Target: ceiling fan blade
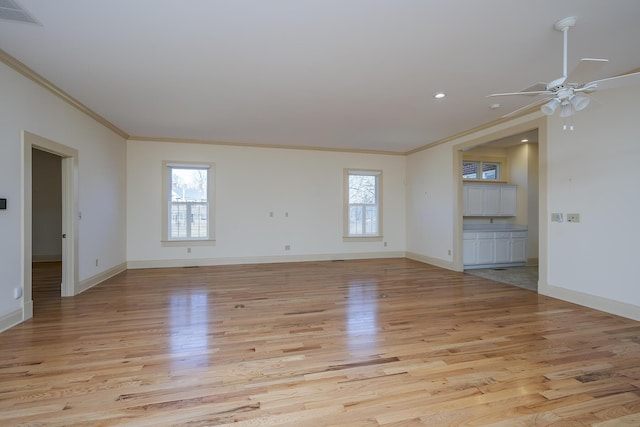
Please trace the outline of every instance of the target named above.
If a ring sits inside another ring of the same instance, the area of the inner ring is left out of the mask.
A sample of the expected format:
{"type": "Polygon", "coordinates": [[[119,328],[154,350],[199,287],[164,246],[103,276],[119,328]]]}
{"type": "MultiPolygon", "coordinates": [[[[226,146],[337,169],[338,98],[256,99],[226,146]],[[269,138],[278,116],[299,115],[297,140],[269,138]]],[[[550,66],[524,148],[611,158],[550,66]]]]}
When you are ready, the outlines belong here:
{"type": "Polygon", "coordinates": [[[609,62],[607,59],[583,58],[571,72],[567,77],[566,82],[571,85],[579,85],[586,81],[595,77],[601,68],[609,62]]]}
{"type": "Polygon", "coordinates": [[[600,90],[611,89],[634,84],[640,84],[640,72],[633,73],[617,76],[603,79],[590,82],[584,85],[583,86],[585,92],[591,92],[596,90],[600,90]]]}
{"type": "Polygon", "coordinates": [[[503,116],[502,117],[502,118],[506,118],[511,117],[521,112],[531,108],[535,106],[540,105],[554,98],[551,95],[550,97],[546,97],[538,100],[532,103],[528,104],[509,113],[503,116]]]}
{"type": "Polygon", "coordinates": [[[546,91],[547,89],[547,84],[543,82],[540,82],[522,90],[522,92],[535,92],[546,91]]]}
{"type": "Polygon", "coordinates": [[[520,95],[538,95],[549,94],[553,94],[553,92],[546,90],[539,90],[535,91],[524,91],[518,92],[502,93],[498,93],[487,95],[487,97],[507,96],[520,95]]]}

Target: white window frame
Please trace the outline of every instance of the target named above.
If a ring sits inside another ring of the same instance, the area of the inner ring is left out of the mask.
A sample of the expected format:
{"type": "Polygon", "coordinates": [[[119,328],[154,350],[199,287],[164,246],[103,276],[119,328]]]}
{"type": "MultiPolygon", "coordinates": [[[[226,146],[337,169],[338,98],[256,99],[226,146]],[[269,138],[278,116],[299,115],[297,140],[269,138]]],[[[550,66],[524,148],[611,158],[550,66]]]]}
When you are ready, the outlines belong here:
{"type": "Polygon", "coordinates": [[[506,182],[507,178],[506,173],[506,160],[502,158],[463,158],[461,166],[462,172],[462,179],[465,181],[498,182],[506,182]],[[477,170],[478,178],[464,178],[464,163],[473,163],[477,164],[477,170]],[[497,176],[495,179],[489,178],[484,178],[482,169],[484,164],[493,164],[497,165],[497,176]]]}
{"type": "Polygon", "coordinates": [[[162,161],[162,225],[161,240],[162,246],[210,246],[215,244],[215,219],[214,215],[215,209],[214,193],[215,183],[215,164],[207,162],[162,161]],[[169,233],[170,224],[169,223],[170,217],[169,213],[171,208],[171,190],[172,175],[171,171],[175,168],[180,169],[207,169],[207,201],[208,203],[207,216],[208,237],[204,238],[170,238],[169,233]]]}
{"type": "Polygon", "coordinates": [[[343,240],[348,241],[362,241],[383,240],[383,218],[382,189],[383,187],[382,170],[345,169],[344,170],[344,206],[343,229],[343,240]],[[377,208],[377,234],[354,234],[350,233],[349,225],[350,221],[350,208],[351,206],[349,198],[349,175],[359,175],[372,176],[376,177],[376,203],[374,204],[377,208]]]}

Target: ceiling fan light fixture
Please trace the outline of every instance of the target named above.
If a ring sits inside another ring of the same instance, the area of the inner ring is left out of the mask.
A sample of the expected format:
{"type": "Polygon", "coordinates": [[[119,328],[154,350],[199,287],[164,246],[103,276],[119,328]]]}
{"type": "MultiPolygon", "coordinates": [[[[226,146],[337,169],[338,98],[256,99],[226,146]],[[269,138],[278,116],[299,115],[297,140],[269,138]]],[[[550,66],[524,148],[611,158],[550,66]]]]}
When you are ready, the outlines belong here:
{"type": "Polygon", "coordinates": [[[571,103],[570,102],[566,102],[561,105],[560,110],[560,117],[564,118],[569,117],[573,115],[573,108],[571,103]]]}
{"type": "Polygon", "coordinates": [[[576,111],[580,111],[584,109],[588,106],[590,102],[590,98],[587,96],[583,94],[575,94],[570,98],[570,102],[573,107],[576,111]]]}
{"type": "Polygon", "coordinates": [[[541,107],[541,111],[546,115],[549,116],[553,115],[557,108],[561,103],[559,99],[558,98],[554,98],[545,104],[541,107]]]}

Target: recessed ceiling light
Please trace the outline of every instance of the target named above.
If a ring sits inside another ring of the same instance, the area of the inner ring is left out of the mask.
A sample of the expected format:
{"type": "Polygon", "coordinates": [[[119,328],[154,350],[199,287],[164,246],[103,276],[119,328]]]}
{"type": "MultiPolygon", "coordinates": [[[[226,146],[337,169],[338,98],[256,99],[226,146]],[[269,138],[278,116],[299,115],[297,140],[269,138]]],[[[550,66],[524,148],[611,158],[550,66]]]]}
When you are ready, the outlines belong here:
{"type": "Polygon", "coordinates": [[[491,104],[490,107],[491,109],[495,109],[500,108],[501,105],[498,103],[493,103],[495,104],[491,104]]]}
{"type": "Polygon", "coordinates": [[[434,98],[439,99],[441,99],[445,97],[445,94],[441,92],[434,94],[434,98]]]}
{"type": "Polygon", "coordinates": [[[522,139],[521,142],[524,143],[528,142],[530,140],[526,139],[522,139]]]}

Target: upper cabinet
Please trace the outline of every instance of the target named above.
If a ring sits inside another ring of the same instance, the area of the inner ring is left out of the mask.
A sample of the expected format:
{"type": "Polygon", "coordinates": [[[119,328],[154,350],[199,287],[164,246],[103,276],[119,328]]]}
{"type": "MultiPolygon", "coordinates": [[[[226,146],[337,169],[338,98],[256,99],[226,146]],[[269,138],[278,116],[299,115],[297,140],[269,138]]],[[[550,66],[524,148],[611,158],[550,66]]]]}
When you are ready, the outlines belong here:
{"type": "Polygon", "coordinates": [[[463,186],[463,216],[516,216],[517,185],[507,184],[487,184],[465,183],[463,186]]]}

